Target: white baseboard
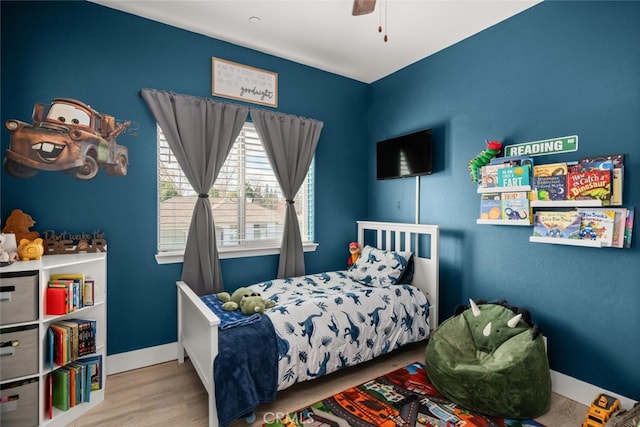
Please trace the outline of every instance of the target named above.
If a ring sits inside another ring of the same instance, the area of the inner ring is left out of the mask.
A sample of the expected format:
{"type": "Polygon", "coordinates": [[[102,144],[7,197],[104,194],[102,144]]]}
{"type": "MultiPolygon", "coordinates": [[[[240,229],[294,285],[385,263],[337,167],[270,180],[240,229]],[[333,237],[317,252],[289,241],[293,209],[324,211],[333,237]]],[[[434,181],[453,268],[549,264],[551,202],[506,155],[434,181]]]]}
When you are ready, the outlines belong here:
{"type": "Polygon", "coordinates": [[[634,406],[635,401],[619,394],[601,388],[558,372],[551,370],[552,389],[555,393],[559,394],[584,405],[590,406],[594,399],[601,393],[603,393],[618,399],[623,409],[629,409],[634,406]]]}
{"type": "MultiPolygon", "coordinates": [[[[177,360],[177,342],[167,344],[108,356],[107,359],[107,375],[114,374],[170,361],[177,360]]],[[[594,399],[598,394],[603,393],[618,398],[623,409],[630,409],[635,402],[631,399],[613,392],[602,389],[596,386],[552,370],[551,372],[552,388],[554,392],[584,405],[589,406],[594,399]]]]}
{"type": "Polygon", "coordinates": [[[142,349],[108,356],[107,359],[107,375],[109,375],[149,366],[174,360],[177,360],[177,342],[142,349]]]}

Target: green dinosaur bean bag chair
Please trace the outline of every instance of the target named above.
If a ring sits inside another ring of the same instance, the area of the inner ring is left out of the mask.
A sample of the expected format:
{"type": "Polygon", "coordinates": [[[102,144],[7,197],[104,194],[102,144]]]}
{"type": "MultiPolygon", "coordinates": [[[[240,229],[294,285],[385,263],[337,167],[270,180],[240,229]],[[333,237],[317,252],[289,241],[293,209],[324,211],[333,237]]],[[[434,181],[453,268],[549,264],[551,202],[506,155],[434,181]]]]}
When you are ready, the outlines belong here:
{"type": "Polygon", "coordinates": [[[470,300],[470,306],[457,307],[455,316],[444,321],[432,334],[428,342],[425,353],[427,373],[431,382],[439,392],[453,402],[471,411],[499,417],[518,419],[530,419],[541,415],[549,410],[551,398],[551,382],[548,361],[543,340],[538,327],[531,322],[528,311],[510,306],[505,302],[494,303],[474,302],[470,300]]]}

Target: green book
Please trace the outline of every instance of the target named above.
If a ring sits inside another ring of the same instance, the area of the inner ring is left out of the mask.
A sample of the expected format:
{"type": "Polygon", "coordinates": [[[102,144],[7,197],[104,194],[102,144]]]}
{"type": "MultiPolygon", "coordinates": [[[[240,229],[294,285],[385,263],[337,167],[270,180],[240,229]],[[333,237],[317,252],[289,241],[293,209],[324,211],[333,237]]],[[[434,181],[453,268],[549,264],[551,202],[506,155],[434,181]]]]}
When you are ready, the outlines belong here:
{"type": "Polygon", "coordinates": [[[52,398],[53,406],[61,410],[66,411],[69,409],[69,372],[64,369],[57,369],[50,374],[53,376],[53,381],[52,398]]]}

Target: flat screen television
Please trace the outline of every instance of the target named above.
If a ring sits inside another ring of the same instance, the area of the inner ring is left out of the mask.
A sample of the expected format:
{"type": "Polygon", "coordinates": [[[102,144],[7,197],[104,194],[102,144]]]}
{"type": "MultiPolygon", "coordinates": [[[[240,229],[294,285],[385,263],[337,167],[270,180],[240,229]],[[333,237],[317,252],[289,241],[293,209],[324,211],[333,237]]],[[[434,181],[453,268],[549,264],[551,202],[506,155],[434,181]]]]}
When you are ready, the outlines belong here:
{"type": "Polygon", "coordinates": [[[423,175],[432,173],[432,148],[431,129],[427,129],[383,141],[377,143],[376,152],[376,173],[378,181],[379,180],[423,175]]]}

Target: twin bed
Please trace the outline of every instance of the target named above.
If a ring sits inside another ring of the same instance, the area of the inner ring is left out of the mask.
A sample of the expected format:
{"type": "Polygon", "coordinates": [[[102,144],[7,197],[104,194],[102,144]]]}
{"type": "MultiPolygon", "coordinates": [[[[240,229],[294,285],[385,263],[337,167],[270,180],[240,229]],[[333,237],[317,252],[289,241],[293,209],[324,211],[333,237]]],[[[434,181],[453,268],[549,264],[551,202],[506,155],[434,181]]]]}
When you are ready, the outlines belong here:
{"type": "Polygon", "coordinates": [[[244,415],[259,403],[274,399],[276,392],[299,382],[306,381],[378,357],[406,344],[425,340],[438,323],[438,268],[439,228],[435,225],[410,224],[358,221],[358,242],[363,251],[356,264],[348,270],[314,274],[296,278],[276,279],[248,286],[266,298],[276,302],[276,306],[264,313],[243,319],[244,325],[238,325],[216,315],[215,296],[198,297],[183,281],[178,281],[178,361],[182,364],[186,352],[208,393],[209,427],[217,426],[244,415]]]}

